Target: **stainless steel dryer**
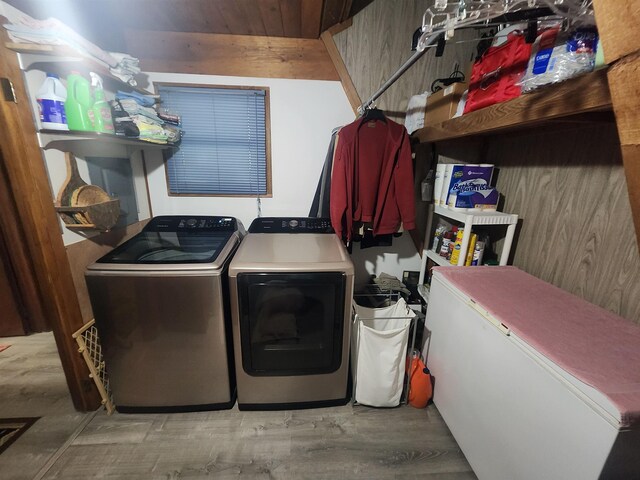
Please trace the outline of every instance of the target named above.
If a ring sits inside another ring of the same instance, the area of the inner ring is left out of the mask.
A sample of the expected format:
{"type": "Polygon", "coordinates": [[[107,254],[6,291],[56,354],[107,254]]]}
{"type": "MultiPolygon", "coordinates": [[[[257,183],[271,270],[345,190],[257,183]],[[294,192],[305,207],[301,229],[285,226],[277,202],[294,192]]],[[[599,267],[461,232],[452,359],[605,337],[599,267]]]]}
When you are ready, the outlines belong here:
{"type": "Polygon", "coordinates": [[[163,216],[153,218],[140,233],[88,267],[85,276],[99,333],[114,402],[120,412],[177,411],[229,408],[235,403],[235,383],[228,296],[227,266],[241,239],[238,222],[233,217],[187,216],[163,216]]]}
{"type": "Polygon", "coordinates": [[[329,219],[313,218],[258,218],[252,224],[229,267],[233,333],[239,408],[245,410],[312,407],[345,404],[348,400],[349,343],[354,268],[346,250],[331,228],[329,219]]]}

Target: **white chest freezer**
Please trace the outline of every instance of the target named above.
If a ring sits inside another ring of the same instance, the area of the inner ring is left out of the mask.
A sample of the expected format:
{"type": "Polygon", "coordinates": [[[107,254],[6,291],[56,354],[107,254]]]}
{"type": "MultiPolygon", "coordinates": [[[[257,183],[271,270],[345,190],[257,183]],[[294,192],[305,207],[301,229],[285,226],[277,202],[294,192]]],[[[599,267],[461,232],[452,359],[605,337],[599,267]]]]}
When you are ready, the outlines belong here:
{"type": "Polygon", "coordinates": [[[425,328],[424,356],[434,379],[434,401],[478,477],[490,480],[640,478],[640,327],[513,267],[445,267],[434,270],[425,328]]]}

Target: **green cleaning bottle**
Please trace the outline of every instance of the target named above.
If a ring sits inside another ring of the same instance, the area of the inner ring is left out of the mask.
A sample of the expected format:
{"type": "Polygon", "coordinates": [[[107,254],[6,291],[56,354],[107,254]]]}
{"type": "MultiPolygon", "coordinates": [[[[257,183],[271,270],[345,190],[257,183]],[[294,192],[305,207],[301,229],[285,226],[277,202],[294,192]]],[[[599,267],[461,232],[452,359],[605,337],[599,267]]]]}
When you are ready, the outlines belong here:
{"type": "Polygon", "coordinates": [[[65,103],[65,109],[69,130],[84,131],[93,131],[93,126],[89,115],[89,111],[93,104],[89,81],[77,72],[73,71],[67,78],[67,99],[65,103]]]}
{"type": "Polygon", "coordinates": [[[101,77],[97,74],[93,72],[89,72],[92,80],[91,84],[94,93],[95,101],[89,113],[92,118],[94,131],[98,132],[114,134],[115,133],[111,110],[109,105],[105,98],[101,77]]]}

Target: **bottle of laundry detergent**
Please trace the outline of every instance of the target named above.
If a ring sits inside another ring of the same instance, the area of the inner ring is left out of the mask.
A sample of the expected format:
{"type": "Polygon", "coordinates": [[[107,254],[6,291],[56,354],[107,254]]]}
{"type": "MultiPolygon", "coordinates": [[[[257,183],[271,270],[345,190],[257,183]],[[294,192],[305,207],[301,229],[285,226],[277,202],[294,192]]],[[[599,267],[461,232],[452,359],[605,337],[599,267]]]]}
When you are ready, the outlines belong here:
{"type": "Polygon", "coordinates": [[[93,131],[93,126],[90,117],[89,112],[93,104],[89,81],[77,72],[72,72],[67,79],[67,99],[65,106],[68,127],[70,130],[87,131],[93,131]]]}
{"type": "Polygon", "coordinates": [[[89,72],[92,80],[91,85],[92,86],[95,100],[93,105],[89,112],[89,114],[93,122],[93,127],[94,131],[98,132],[114,134],[114,126],[110,107],[107,101],[106,102],[102,84],[102,80],[99,75],[93,72],[89,72]]]}
{"type": "Polygon", "coordinates": [[[36,98],[38,106],[41,125],[42,129],[65,130],[69,130],[65,112],[65,104],[67,97],[67,92],[65,88],[57,75],[48,72],[46,77],[37,93],[36,98]]]}

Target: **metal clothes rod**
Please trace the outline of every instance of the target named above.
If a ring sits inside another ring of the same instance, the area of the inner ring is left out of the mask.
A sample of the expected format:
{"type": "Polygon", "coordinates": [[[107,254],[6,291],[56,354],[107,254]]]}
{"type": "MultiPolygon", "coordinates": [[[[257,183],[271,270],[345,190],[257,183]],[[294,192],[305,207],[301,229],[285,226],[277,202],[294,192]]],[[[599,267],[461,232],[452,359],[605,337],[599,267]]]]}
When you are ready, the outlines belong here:
{"type": "Polygon", "coordinates": [[[367,109],[371,107],[375,101],[377,99],[392,85],[420,58],[424,55],[429,47],[435,45],[442,31],[438,31],[438,33],[434,33],[428,38],[427,43],[424,49],[415,52],[377,91],[365,102],[359,107],[358,111],[362,114],[367,109]]]}

